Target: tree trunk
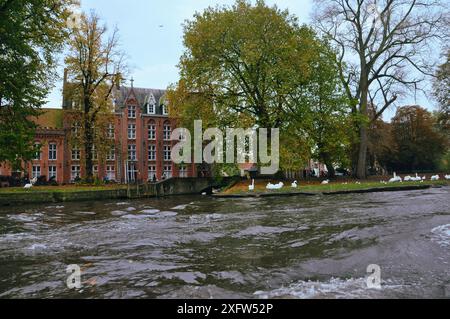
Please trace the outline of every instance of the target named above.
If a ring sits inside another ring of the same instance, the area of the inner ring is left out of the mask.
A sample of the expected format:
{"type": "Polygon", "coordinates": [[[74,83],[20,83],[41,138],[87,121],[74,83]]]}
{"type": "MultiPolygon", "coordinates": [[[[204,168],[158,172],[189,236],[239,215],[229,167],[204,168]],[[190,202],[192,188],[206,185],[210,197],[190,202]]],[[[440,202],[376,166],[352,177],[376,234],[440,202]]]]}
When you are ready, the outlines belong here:
{"type": "MultiPolygon", "coordinates": [[[[356,170],[356,177],[359,179],[366,179],[367,175],[367,162],[368,140],[368,124],[366,121],[362,121],[359,126],[359,138],[357,159],[356,170]]],[[[361,84],[361,90],[360,105],[359,112],[363,119],[367,119],[369,114],[368,111],[368,100],[369,92],[368,77],[368,73],[366,70],[366,66],[362,61],[362,70],[360,82],[361,84]]]]}
{"type": "Polygon", "coordinates": [[[360,134],[359,138],[360,138],[359,144],[358,155],[358,160],[356,170],[356,175],[358,179],[366,179],[367,177],[367,158],[368,142],[367,129],[365,125],[366,124],[363,124],[360,129],[360,134]]]}
{"type": "Polygon", "coordinates": [[[92,150],[94,143],[94,137],[92,125],[91,120],[89,117],[90,106],[90,102],[89,98],[85,98],[85,103],[84,126],[84,139],[85,149],[84,147],[85,155],[85,160],[86,180],[89,184],[93,182],[93,154],[92,150]]]}
{"type": "Polygon", "coordinates": [[[328,172],[328,177],[331,178],[335,178],[336,174],[333,164],[328,160],[327,160],[323,163],[327,166],[328,172]]]}

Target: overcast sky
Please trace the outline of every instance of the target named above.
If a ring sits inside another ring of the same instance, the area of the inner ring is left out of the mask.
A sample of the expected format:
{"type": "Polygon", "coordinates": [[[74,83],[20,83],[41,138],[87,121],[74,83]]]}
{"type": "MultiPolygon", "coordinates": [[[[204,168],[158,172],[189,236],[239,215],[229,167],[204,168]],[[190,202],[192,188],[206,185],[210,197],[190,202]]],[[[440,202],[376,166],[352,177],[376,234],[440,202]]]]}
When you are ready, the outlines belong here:
{"type": "MultiPolygon", "coordinates": [[[[209,6],[232,4],[235,0],[126,0],[82,0],[82,10],[87,11],[94,9],[111,29],[116,25],[119,29],[122,48],[127,54],[132,76],[135,80],[134,85],[138,87],[164,89],[170,84],[178,81],[178,71],[176,66],[183,51],[182,39],[183,31],[182,24],[187,19],[191,19],[195,11],[201,11],[209,6]]],[[[308,23],[312,9],[312,0],[267,0],[267,4],[275,4],[282,9],[288,8],[290,12],[298,17],[301,23],[308,23]]],[[[49,97],[47,107],[56,108],[61,107],[61,91],[62,83],[58,82],[55,88],[49,97]]],[[[421,98],[418,103],[431,109],[435,106],[432,102],[428,102],[425,98],[421,98]]],[[[385,119],[390,119],[394,111],[392,110],[386,114],[385,119]]],[[[404,102],[410,104],[416,102],[412,99],[404,102]]],[[[62,73],[63,63],[58,73],[62,73]]]]}

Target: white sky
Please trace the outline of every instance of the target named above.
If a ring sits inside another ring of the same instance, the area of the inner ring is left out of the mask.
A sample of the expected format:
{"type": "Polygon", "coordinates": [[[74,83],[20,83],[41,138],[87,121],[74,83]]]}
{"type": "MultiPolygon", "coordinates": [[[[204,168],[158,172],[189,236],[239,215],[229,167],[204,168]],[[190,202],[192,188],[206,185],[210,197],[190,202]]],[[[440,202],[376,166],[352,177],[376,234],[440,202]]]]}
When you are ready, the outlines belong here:
{"type": "MultiPolygon", "coordinates": [[[[235,0],[130,0],[126,1],[120,0],[82,0],[82,10],[87,11],[94,9],[107,24],[111,28],[115,26],[119,27],[122,49],[127,53],[132,75],[135,80],[134,86],[161,89],[165,89],[169,84],[177,82],[179,75],[176,66],[183,51],[182,39],[183,33],[182,23],[187,19],[191,19],[195,11],[201,11],[209,6],[233,4],[235,0]]],[[[312,0],[266,0],[269,5],[275,4],[282,9],[287,9],[298,17],[301,23],[308,23],[310,15],[313,9],[312,0]]],[[[53,108],[60,108],[62,104],[61,92],[62,84],[59,80],[55,88],[49,96],[47,106],[53,108]]],[[[422,97],[416,103],[430,109],[434,109],[434,102],[422,97]]],[[[385,115],[384,119],[390,119],[396,110],[389,110],[385,115]]],[[[401,102],[403,104],[416,104],[413,98],[401,102]]],[[[61,58],[61,65],[58,72],[62,77],[63,63],[61,58]]]]}

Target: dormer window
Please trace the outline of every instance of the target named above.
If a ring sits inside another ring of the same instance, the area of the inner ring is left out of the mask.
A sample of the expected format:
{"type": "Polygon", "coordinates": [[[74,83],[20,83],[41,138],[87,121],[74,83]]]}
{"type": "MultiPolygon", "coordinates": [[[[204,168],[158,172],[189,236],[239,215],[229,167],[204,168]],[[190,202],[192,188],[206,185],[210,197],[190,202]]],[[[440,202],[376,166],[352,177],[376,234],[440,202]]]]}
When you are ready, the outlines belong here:
{"type": "Polygon", "coordinates": [[[163,104],[162,107],[162,111],[163,115],[168,115],[168,110],[167,106],[163,104]]]}
{"type": "Polygon", "coordinates": [[[136,117],[136,106],[128,106],[128,118],[133,119],[137,118],[136,117]]]}
{"type": "Polygon", "coordinates": [[[147,106],[147,113],[150,114],[155,114],[155,110],[156,110],[155,104],[149,103],[147,106]]]}

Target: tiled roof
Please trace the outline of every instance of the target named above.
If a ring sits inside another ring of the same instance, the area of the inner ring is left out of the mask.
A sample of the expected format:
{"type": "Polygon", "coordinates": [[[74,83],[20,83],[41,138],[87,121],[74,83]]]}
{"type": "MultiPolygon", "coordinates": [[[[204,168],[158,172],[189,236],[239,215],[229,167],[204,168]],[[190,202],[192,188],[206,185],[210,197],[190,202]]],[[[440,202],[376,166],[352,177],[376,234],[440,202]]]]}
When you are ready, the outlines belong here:
{"type": "Polygon", "coordinates": [[[162,110],[161,107],[163,104],[166,91],[165,90],[155,89],[140,88],[132,87],[134,88],[122,86],[120,89],[114,92],[114,96],[115,102],[117,107],[121,108],[125,106],[126,99],[129,98],[131,93],[133,92],[137,100],[139,105],[142,109],[145,114],[146,112],[148,102],[149,103],[155,103],[156,109],[156,114],[162,114],[162,110]]]}
{"type": "Polygon", "coordinates": [[[41,109],[41,113],[38,117],[34,119],[35,123],[42,129],[62,129],[63,127],[63,110],[61,109],[41,109]]]}

